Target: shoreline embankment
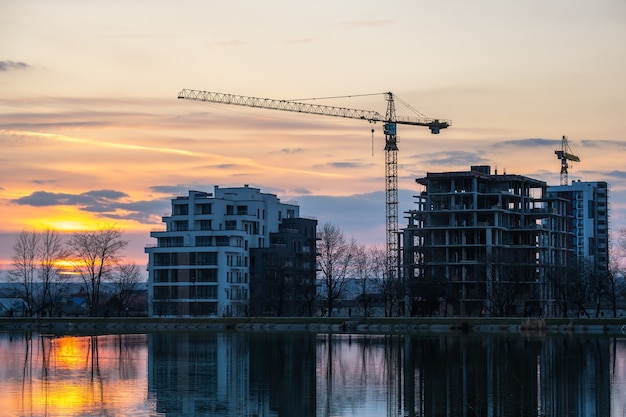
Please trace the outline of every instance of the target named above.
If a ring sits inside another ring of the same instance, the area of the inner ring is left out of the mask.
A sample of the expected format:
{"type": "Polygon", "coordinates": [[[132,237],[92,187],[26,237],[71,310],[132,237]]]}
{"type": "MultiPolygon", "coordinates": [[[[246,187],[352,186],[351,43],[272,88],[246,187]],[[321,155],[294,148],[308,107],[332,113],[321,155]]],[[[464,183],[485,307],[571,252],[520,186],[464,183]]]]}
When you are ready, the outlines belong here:
{"type": "Polygon", "coordinates": [[[626,318],[477,318],[461,317],[439,318],[408,318],[398,317],[356,318],[334,317],[329,318],[311,317],[283,317],[279,318],[265,317],[227,318],[109,317],[18,318],[10,318],[2,317],[0,321],[0,331],[6,332],[17,331],[35,331],[40,333],[93,334],[120,333],[144,333],[164,331],[265,332],[300,332],[323,333],[376,334],[397,334],[470,333],[485,334],[506,333],[545,335],[593,335],[626,336],[626,318]]]}

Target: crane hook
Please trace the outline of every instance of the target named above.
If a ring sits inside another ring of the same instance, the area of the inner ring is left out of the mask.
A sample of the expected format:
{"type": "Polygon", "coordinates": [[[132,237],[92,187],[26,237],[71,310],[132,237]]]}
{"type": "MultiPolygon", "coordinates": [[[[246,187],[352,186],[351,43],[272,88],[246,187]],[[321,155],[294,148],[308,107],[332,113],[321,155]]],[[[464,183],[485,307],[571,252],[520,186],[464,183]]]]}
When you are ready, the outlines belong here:
{"type": "Polygon", "coordinates": [[[372,156],[374,156],[374,130],[376,129],[372,128],[371,130],[372,136],[372,156]]]}

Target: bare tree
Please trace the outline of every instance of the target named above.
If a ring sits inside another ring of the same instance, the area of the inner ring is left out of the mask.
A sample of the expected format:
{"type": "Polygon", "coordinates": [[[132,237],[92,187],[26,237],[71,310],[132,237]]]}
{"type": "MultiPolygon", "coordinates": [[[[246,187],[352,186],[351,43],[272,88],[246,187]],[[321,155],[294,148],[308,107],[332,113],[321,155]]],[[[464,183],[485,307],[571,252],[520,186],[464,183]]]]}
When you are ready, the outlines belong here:
{"type": "Polygon", "coordinates": [[[113,274],[112,281],[115,296],[119,301],[119,314],[125,314],[127,313],[135,292],[139,285],[142,279],[140,269],[136,263],[128,261],[116,265],[115,270],[113,274]]]}
{"type": "Polygon", "coordinates": [[[384,268],[384,275],[381,279],[381,288],[385,303],[385,316],[389,317],[396,316],[400,316],[404,315],[404,304],[405,286],[399,276],[395,275],[389,275],[387,272],[387,268],[384,268]]]}
{"type": "Polygon", "coordinates": [[[593,286],[585,272],[584,267],[579,264],[574,264],[566,269],[566,273],[555,276],[552,282],[552,286],[555,292],[555,300],[560,309],[563,316],[566,317],[572,314],[581,317],[590,317],[587,310],[588,306],[593,300],[593,286]]]}
{"type": "Polygon", "coordinates": [[[34,297],[37,272],[37,256],[39,249],[39,243],[40,237],[34,230],[30,231],[22,230],[17,236],[13,245],[12,268],[9,272],[9,280],[15,284],[24,301],[29,307],[31,314],[34,301],[34,297]]]}
{"type": "Polygon", "coordinates": [[[620,286],[619,277],[617,273],[617,269],[612,265],[611,265],[606,273],[607,277],[607,287],[605,296],[606,300],[609,304],[610,309],[612,313],[613,317],[617,317],[617,311],[618,301],[620,286]]]}
{"type": "Polygon", "coordinates": [[[609,300],[612,306],[614,316],[618,316],[617,309],[619,305],[626,306],[626,227],[619,230],[615,243],[612,247],[611,256],[611,261],[609,273],[610,283],[610,289],[609,300]]]}
{"type": "Polygon", "coordinates": [[[303,315],[311,317],[314,316],[314,311],[319,299],[319,295],[315,283],[308,280],[303,280],[296,284],[295,292],[296,291],[297,302],[301,309],[303,315]]]}
{"type": "Polygon", "coordinates": [[[355,277],[358,281],[358,287],[359,293],[357,297],[362,313],[365,317],[369,317],[371,313],[372,296],[368,293],[369,265],[369,256],[366,247],[362,245],[355,245],[354,252],[354,269],[355,277]]]}
{"type": "Polygon", "coordinates": [[[378,247],[368,248],[362,245],[356,245],[354,253],[354,272],[355,276],[358,280],[358,291],[359,289],[358,299],[361,311],[364,316],[369,318],[373,313],[373,308],[377,297],[379,297],[381,289],[381,280],[386,264],[385,254],[378,247]]]}
{"type": "Polygon", "coordinates": [[[346,280],[351,270],[353,263],[353,253],[357,243],[353,240],[348,241],[339,227],[330,223],[326,223],[318,234],[317,252],[318,256],[318,269],[324,292],[324,308],[327,312],[328,316],[332,316],[333,310],[337,301],[341,296],[344,290],[346,280]]]}
{"type": "Polygon", "coordinates": [[[384,303],[384,315],[387,317],[403,315],[405,287],[400,276],[388,274],[387,259],[384,249],[375,247],[371,249],[369,254],[370,258],[370,264],[369,266],[371,275],[376,279],[378,288],[382,296],[384,303]]]}
{"type": "Polygon", "coordinates": [[[121,252],[127,245],[128,241],[122,239],[122,233],[113,226],[101,226],[95,231],[79,232],[75,233],[68,243],[72,253],[72,260],[75,270],[80,276],[84,285],[89,305],[89,314],[94,317],[98,309],[101,291],[101,285],[104,280],[110,277],[114,267],[120,262],[121,252]]]}
{"type": "Polygon", "coordinates": [[[28,306],[31,314],[52,316],[54,309],[54,301],[64,290],[63,283],[65,279],[60,272],[59,261],[65,258],[67,253],[64,248],[61,235],[53,229],[47,229],[41,232],[24,230],[17,237],[13,247],[14,252],[12,259],[13,268],[9,273],[9,279],[15,284],[18,291],[28,306]]]}
{"type": "Polygon", "coordinates": [[[40,314],[44,314],[50,316],[54,314],[55,308],[55,300],[59,298],[66,290],[67,284],[67,276],[61,273],[59,265],[59,260],[65,259],[68,253],[63,244],[63,240],[60,234],[56,231],[52,229],[47,229],[40,233],[39,267],[40,266],[39,276],[41,284],[41,294],[39,302],[40,310],[40,314]]]}

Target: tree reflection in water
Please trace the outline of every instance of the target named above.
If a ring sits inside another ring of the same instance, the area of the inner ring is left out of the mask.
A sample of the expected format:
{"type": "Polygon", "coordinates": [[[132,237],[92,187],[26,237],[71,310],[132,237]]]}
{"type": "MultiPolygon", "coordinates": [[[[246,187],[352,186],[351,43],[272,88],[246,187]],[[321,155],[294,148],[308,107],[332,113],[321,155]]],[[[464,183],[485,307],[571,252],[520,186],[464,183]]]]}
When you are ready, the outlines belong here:
{"type": "Polygon", "coordinates": [[[125,409],[137,409],[136,403],[146,403],[145,365],[141,371],[141,364],[147,359],[146,336],[123,335],[89,336],[62,336],[21,333],[0,336],[0,367],[3,376],[0,391],[0,415],[50,416],[115,415],[125,409]],[[15,362],[6,362],[13,358],[15,362]],[[143,351],[136,346],[143,346],[143,351]]]}

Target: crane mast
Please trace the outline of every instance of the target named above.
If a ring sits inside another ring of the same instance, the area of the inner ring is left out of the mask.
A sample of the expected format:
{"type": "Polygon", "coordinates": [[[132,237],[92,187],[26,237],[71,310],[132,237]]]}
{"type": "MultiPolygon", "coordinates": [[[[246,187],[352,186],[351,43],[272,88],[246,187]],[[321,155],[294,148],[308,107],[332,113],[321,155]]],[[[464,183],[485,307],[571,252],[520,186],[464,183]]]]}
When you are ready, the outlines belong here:
{"type": "Polygon", "coordinates": [[[387,104],[387,109],[384,117],[376,111],[362,110],[292,101],[253,97],[188,89],[182,89],[177,98],[197,101],[285,111],[365,120],[371,123],[382,122],[385,136],[385,171],[386,193],[386,254],[388,278],[396,277],[398,270],[398,221],[397,144],[397,124],[411,125],[428,127],[432,134],[439,134],[441,129],[449,128],[450,122],[446,120],[434,119],[423,117],[396,117],[394,97],[391,92],[384,93],[387,104]]]}
{"type": "Polygon", "coordinates": [[[392,92],[388,92],[385,96],[387,101],[386,121],[383,127],[385,138],[385,168],[386,190],[386,246],[387,270],[390,278],[395,278],[395,271],[397,271],[398,263],[398,196],[397,173],[397,152],[398,154],[396,127],[396,118],[395,105],[392,92]]]}

